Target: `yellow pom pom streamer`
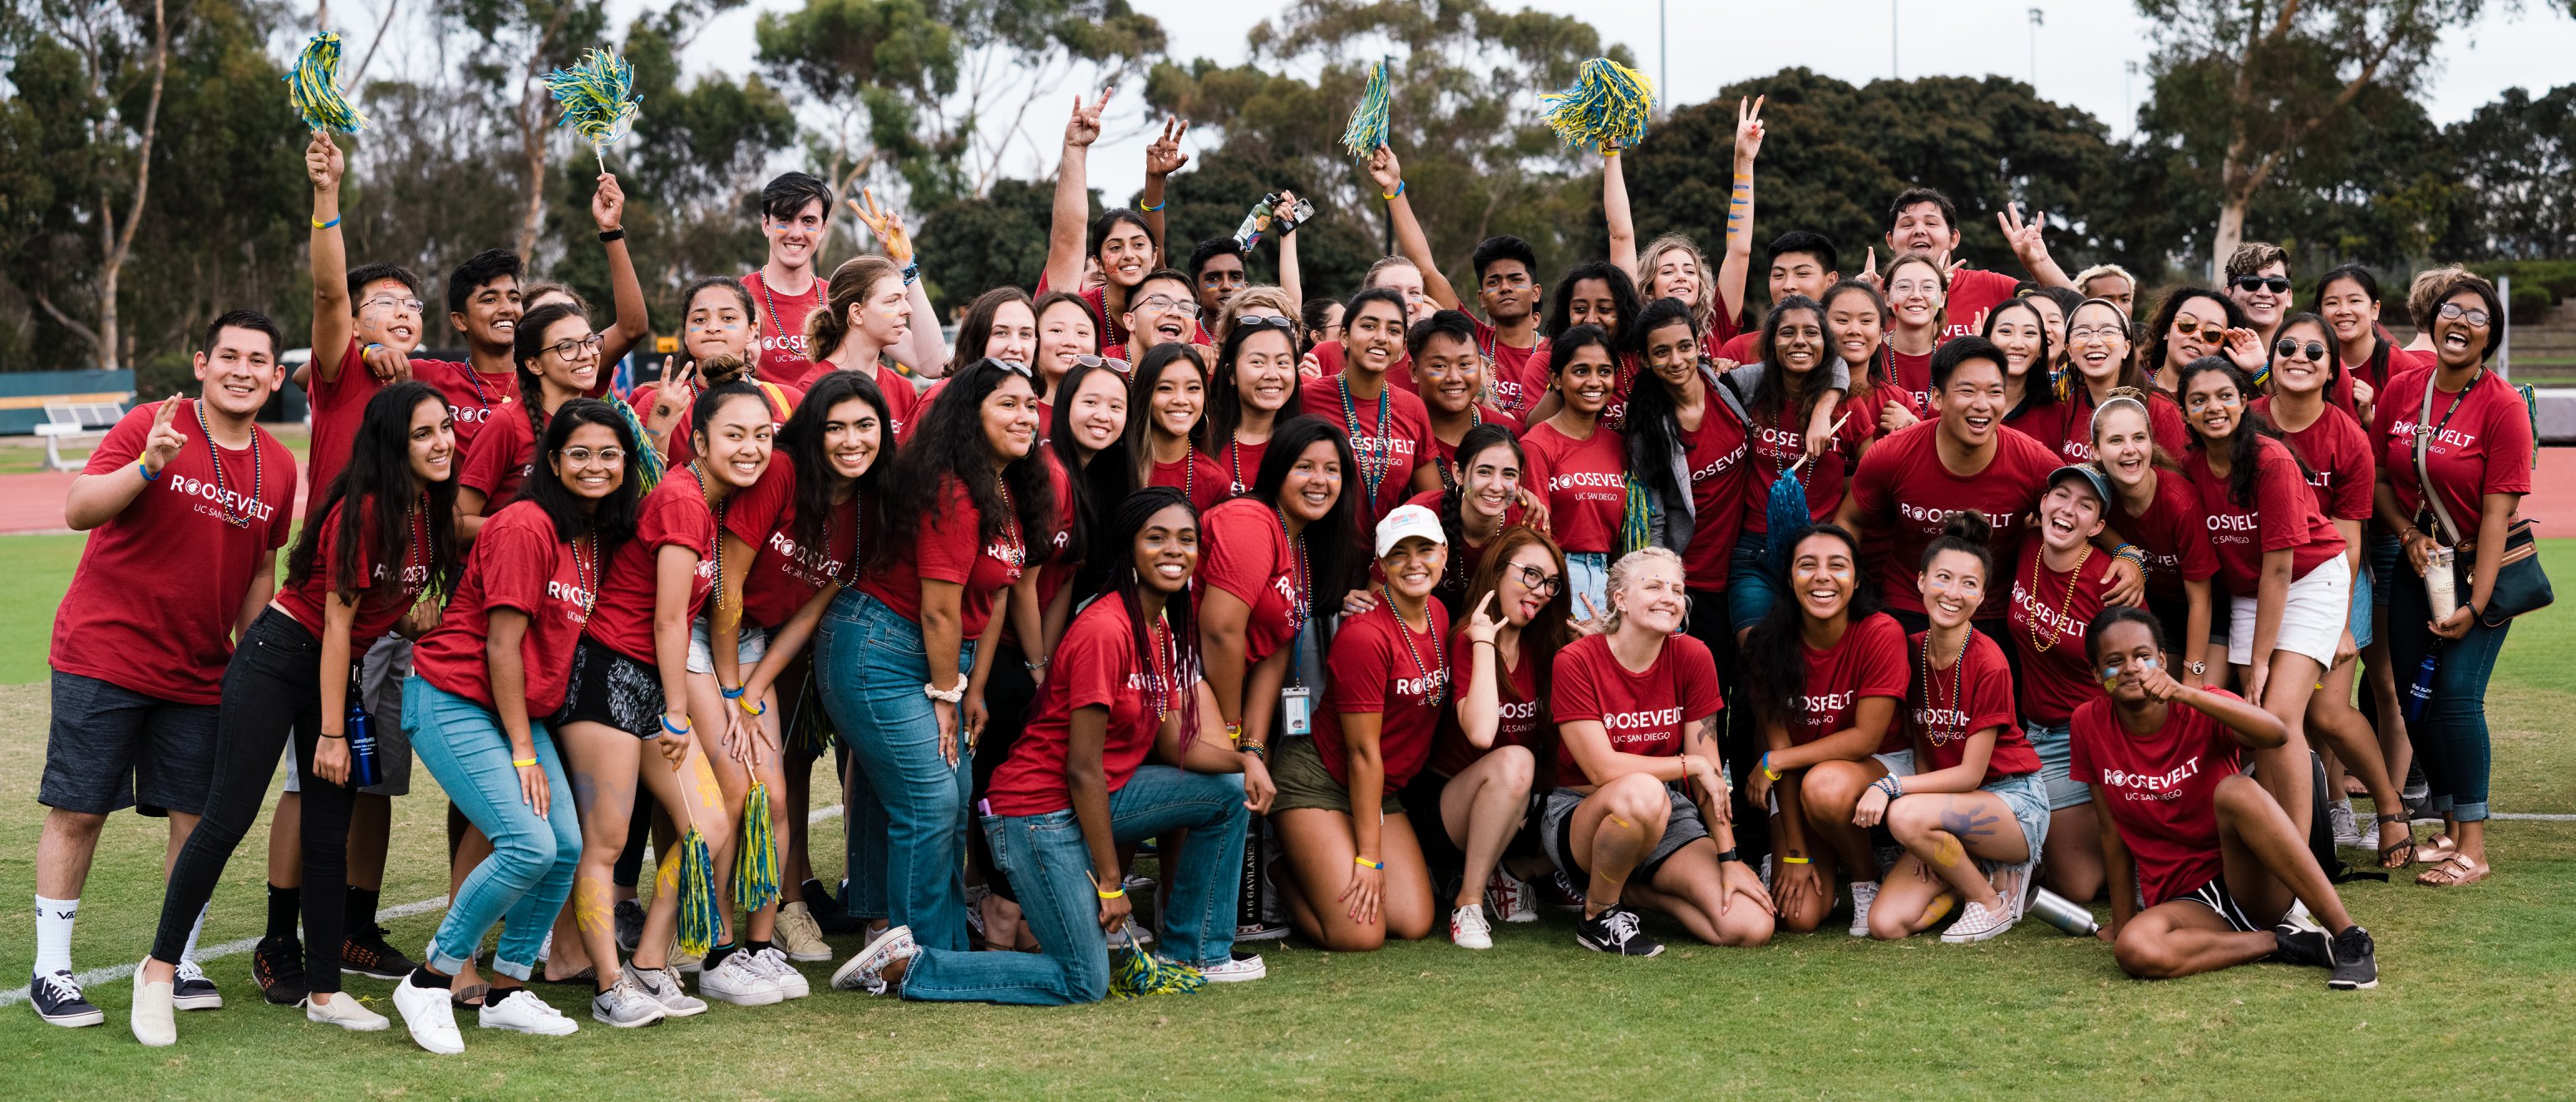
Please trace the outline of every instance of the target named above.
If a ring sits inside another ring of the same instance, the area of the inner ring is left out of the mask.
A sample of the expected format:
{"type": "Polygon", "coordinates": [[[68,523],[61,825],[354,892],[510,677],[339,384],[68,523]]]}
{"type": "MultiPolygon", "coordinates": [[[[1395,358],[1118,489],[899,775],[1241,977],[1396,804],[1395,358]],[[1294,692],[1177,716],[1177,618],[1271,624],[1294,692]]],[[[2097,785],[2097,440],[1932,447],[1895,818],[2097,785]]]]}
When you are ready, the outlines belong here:
{"type": "Polygon", "coordinates": [[[678,906],[677,944],[684,955],[703,956],[711,949],[723,919],[716,897],[712,856],[706,839],[694,823],[694,809],[680,843],[657,862],[656,892],[677,892],[678,906]]]}
{"type": "Polygon", "coordinates": [[[1111,946],[1113,970],[1110,985],[1112,995],[1121,1000],[1158,995],[1187,994],[1199,992],[1207,982],[1198,968],[1157,959],[1122,936],[1118,943],[1111,946]]]}
{"type": "Polygon", "coordinates": [[[574,67],[550,71],[543,80],[550,94],[565,110],[559,126],[570,126],[591,142],[604,174],[604,146],[622,139],[629,132],[640,109],[640,98],[634,95],[632,66],[619,57],[593,47],[574,67]]]}
{"type": "Polygon", "coordinates": [[[1650,78],[1607,58],[1595,58],[1581,64],[1576,82],[1564,91],[1541,96],[1542,117],[1569,145],[1605,149],[1631,148],[1644,140],[1655,104],[1655,88],[1650,78]]]}
{"type": "Polygon", "coordinates": [[[282,78],[290,87],[290,102],[310,129],[354,133],[366,127],[367,119],[342,93],[337,84],[337,71],[341,58],[341,40],[336,34],[325,32],[311,37],[299,54],[290,72],[282,78]]]}
{"type": "Polygon", "coordinates": [[[1372,65],[1360,103],[1355,108],[1341,141],[1343,148],[1356,159],[1367,160],[1378,148],[1386,143],[1389,131],[1389,111],[1391,98],[1388,61],[1382,59],[1372,65]]]}
{"type": "Polygon", "coordinates": [[[737,845],[737,856],[732,883],[734,904],[746,913],[758,911],[779,898],[781,867],[777,852],[777,841],[765,782],[756,779],[746,797],[737,845]]]}

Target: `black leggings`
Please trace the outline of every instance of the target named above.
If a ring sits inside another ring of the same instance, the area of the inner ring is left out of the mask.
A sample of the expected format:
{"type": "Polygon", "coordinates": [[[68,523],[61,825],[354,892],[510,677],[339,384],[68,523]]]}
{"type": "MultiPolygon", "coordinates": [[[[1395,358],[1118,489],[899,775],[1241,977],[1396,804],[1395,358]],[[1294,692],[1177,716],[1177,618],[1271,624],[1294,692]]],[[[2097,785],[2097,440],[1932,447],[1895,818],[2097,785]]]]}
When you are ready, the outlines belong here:
{"type": "Polygon", "coordinates": [[[177,963],[197,918],[209,900],[231,856],[259,813],[281,752],[291,734],[300,775],[303,878],[301,897],[308,991],[339,993],[345,917],[345,847],[355,789],[316,777],[312,769],[321,722],[320,640],[292,618],[272,607],[263,611],[240,641],[224,675],[217,729],[215,769],[203,816],[171,869],[152,950],[154,959],[177,963]]]}

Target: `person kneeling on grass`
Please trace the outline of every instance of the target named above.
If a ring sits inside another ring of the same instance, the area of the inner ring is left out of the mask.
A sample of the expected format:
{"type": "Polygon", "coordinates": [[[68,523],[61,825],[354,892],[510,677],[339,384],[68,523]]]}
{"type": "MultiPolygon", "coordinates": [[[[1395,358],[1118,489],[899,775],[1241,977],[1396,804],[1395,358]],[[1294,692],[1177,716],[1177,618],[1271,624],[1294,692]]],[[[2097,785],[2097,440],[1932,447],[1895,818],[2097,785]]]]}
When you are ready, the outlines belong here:
{"type": "Polygon", "coordinates": [[[1868,914],[1868,930],[1877,939],[1898,940],[1932,927],[1962,899],[1965,906],[1942,940],[1965,944],[1998,936],[2017,921],[2034,860],[2046,842],[2050,813],[2040,759],[2016,721],[2011,675],[2001,647],[1972,626],[1991,570],[1989,524],[1977,513],[1958,513],[1947,520],[1943,534],[1928,548],[1918,584],[1931,627],[1908,640],[1915,672],[1901,718],[1921,773],[1881,778],[1861,794],[1852,819],[1855,826],[1885,825],[1908,853],[1890,871],[1868,914]]]}
{"type": "Polygon", "coordinates": [[[2239,751],[2279,747],[2289,736],[2280,718],[2225,691],[2185,687],[2164,670],[2162,629],[2150,613],[2117,606],[2098,615],[2087,632],[2088,651],[2110,697],[2082,705],[2073,718],[2073,776],[2093,787],[2114,919],[2101,936],[2112,941],[2121,969],[2138,978],[2176,978],[2264,960],[2329,968],[2333,990],[2367,989],[2377,985],[2374,945],[2367,931],[2353,923],[2307,846],[2304,833],[2260,785],[2238,771],[2239,751]],[[2285,920],[2293,899],[2305,904],[2332,936],[2285,920]],[[2134,911],[2131,855],[2148,909],[2134,911]]]}
{"type": "Polygon", "coordinates": [[[1105,593],[1079,613],[1054,653],[1035,716],[994,775],[983,823],[998,869],[1007,875],[1043,954],[916,947],[908,926],[891,926],[835,972],[834,987],[878,990],[915,1000],[1055,1005],[1101,1001],[1110,992],[1109,933],[1126,926],[1131,910],[1118,857],[1119,843],[1191,832],[1166,871],[1172,889],[1163,909],[1162,952],[1217,982],[1260,979],[1261,960],[1231,958],[1248,807],[1269,802],[1265,785],[1248,801],[1240,777],[1147,762],[1158,741],[1194,730],[1192,749],[1226,745],[1212,697],[1198,676],[1197,637],[1188,619],[1187,590],[1199,557],[1197,516],[1181,489],[1149,486],[1120,505],[1103,546],[1128,548],[1105,593]]]}

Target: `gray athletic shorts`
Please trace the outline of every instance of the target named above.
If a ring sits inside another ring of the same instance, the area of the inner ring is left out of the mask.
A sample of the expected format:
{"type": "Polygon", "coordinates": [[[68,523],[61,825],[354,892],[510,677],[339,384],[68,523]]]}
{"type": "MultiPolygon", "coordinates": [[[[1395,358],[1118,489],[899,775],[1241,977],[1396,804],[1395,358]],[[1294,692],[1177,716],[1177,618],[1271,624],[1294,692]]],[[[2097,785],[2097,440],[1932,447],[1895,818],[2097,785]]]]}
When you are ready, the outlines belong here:
{"type": "Polygon", "coordinates": [[[103,815],[130,807],[145,815],[202,814],[211,788],[217,736],[217,706],[169,702],[99,679],[53,671],[51,681],[51,717],[39,794],[41,805],[73,812],[103,815]]]}
{"type": "MultiPolygon", "coordinates": [[[[1563,872],[1579,884],[1590,874],[1571,857],[1571,817],[1586,795],[1561,788],[1548,793],[1541,812],[1539,839],[1548,857],[1563,872]]],[[[1671,809],[1663,835],[1631,874],[1631,879],[1648,881],[1663,862],[1689,842],[1709,837],[1697,807],[1677,790],[1666,787],[1671,809]]]]}

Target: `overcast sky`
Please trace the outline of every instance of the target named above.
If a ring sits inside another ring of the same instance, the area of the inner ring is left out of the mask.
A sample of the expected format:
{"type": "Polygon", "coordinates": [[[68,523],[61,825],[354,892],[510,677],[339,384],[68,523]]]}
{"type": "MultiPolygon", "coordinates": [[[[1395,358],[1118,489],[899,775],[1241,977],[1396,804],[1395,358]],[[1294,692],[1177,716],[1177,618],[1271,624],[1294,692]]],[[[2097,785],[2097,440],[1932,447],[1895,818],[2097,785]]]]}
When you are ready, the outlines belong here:
{"type": "MultiPolygon", "coordinates": [[[[2088,110],[2119,134],[2128,133],[2145,77],[2129,78],[2125,67],[2148,58],[2150,29],[2131,4],[2101,0],[1816,0],[1774,6],[1720,0],[1491,0],[1499,9],[1520,6],[1581,15],[1609,41],[1629,46],[1672,104],[1700,103],[1728,83],[1798,65],[1856,83],[1890,76],[2003,74],[2035,82],[2039,96],[2088,110]],[[2029,12],[2042,12],[2042,25],[2032,28],[2029,12]],[[1659,37],[1658,8],[1669,12],[1659,37]]],[[[2517,83],[2537,91],[2576,77],[2576,24],[2555,1],[2531,0],[2520,15],[2495,14],[2444,42],[2425,96],[2427,110],[2438,122],[2456,121],[2517,83]]],[[[1245,60],[1245,32],[1287,6],[1282,0],[1131,0],[1138,9],[1162,20],[1175,59],[1206,57],[1228,65],[1245,60]]],[[[805,0],[754,0],[748,8],[726,14],[700,34],[688,61],[694,71],[713,67],[739,76],[753,65],[752,25],[758,11],[800,9],[805,0]]],[[[1092,181],[1120,200],[1141,184],[1143,137],[1103,143],[1092,157],[1092,181]]],[[[1051,163],[1062,112],[1033,110],[1030,132],[1051,163]]],[[[1053,167],[1026,156],[1008,171],[1021,176],[1047,175],[1053,167]]],[[[1128,124],[1111,132],[1134,134],[1138,97],[1124,98],[1128,124]]]]}

